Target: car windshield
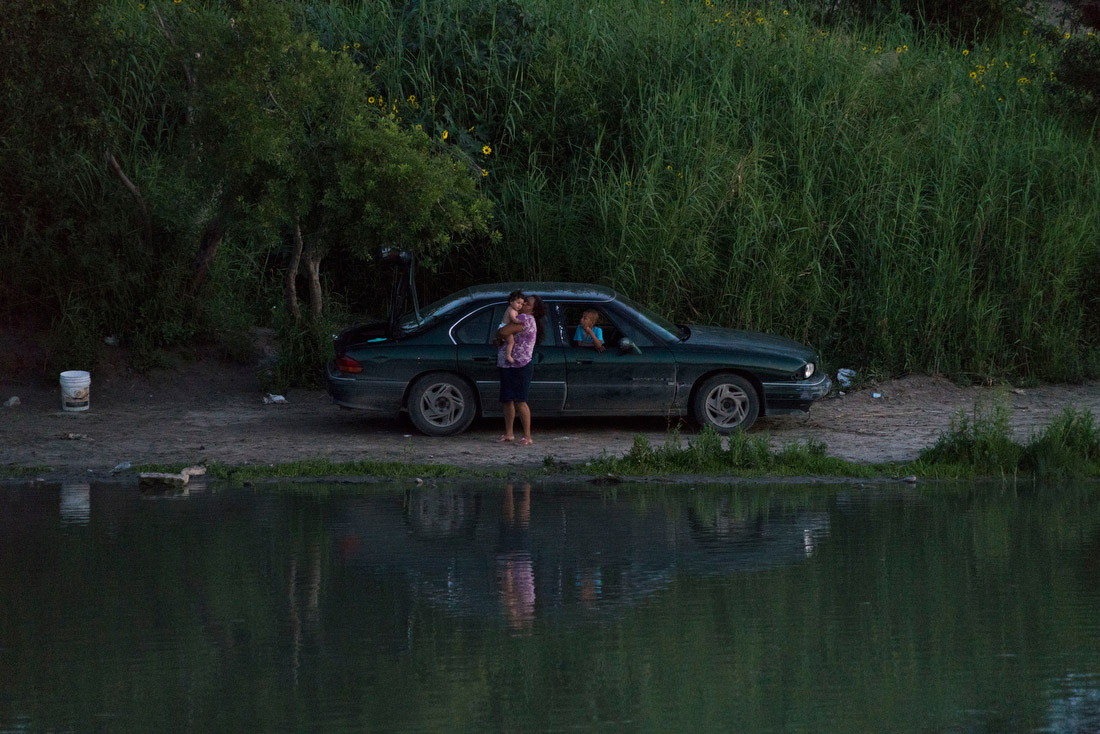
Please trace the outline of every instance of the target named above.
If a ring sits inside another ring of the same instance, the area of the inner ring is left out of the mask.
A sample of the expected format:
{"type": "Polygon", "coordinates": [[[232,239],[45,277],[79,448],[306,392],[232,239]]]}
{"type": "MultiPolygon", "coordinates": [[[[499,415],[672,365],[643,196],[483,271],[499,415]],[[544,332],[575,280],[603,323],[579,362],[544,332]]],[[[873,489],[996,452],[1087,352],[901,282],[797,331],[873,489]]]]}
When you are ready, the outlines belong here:
{"type": "Polygon", "coordinates": [[[644,325],[660,338],[672,341],[680,341],[686,338],[689,334],[687,329],[678,325],[647,307],[641,305],[626,297],[619,295],[616,299],[635,311],[644,325]]]}
{"type": "Polygon", "coordinates": [[[398,327],[406,334],[429,325],[453,313],[469,301],[469,289],[465,289],[434,302],[420,309],[419,320],[416,313],[411,311],[404,314],[398,319],[398,327]]]}

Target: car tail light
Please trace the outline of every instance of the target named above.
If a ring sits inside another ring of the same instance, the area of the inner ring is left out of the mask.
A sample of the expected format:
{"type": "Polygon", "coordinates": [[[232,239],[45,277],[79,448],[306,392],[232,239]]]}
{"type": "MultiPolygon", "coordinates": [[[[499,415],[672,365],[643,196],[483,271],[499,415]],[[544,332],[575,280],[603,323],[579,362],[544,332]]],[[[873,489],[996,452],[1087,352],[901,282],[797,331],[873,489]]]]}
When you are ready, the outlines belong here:
{"type": "Polygon", "coordinates": [[[361,373],[363,369],[362,365],[357,361],[345,355],[336,356],[335,365],[339,371],[345,373],[361,373]]]}

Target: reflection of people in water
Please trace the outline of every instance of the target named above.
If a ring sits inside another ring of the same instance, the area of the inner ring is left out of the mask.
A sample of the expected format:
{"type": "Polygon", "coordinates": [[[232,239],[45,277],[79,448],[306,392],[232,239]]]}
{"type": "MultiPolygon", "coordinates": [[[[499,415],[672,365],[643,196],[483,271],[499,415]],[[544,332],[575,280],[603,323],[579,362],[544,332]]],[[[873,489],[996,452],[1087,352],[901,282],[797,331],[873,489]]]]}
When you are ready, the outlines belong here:
{"type": "Polygon", "coordinates": [[[517,492],[510,483],[504,489],[500,528],[500,538],[497,556],[497,580],[504,611],[512,628],[516,630],[529,630],[533,622],[535,607],[535,591],[529,532],[530,514],[530,484],[524,484],[517,492]]]}

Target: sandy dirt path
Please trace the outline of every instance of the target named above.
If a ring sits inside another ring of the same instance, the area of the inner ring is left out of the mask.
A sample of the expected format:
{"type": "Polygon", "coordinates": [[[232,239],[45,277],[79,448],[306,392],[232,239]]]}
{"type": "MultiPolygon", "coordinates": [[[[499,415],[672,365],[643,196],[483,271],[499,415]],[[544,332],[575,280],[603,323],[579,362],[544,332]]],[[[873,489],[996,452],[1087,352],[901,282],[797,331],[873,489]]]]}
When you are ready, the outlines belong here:
{"type": "MultiPolygon", "coordinates": [[[[276,463],[323,457],[336,461],[369,460],[451,464],[482,469],[513,468],[519,470],[542,465],[547,458],[573,465],[605,453],[618,457],[628,451],[637,433],[656,445],[667,441],[672,423],[664,419],[535,419],[535,445],[526,448],[494,442],[501,430],[496,420],[478,420],[468,432],[456,437],[432,438],[418,434],[406,418],[376,418],[335,406],[323,391],[294,390],[286,395],[287,404],[264,404],[253,372],[214,363],[196,363],[177,369],[138,376],[125,370],[92,374],[91,409],[78,414],[60,410],[60,388],[40,381],[0,382],[0,404],[16,395],[19,405],[0,408],[0,466],[50,467],[47,477],[106,476],[119,463],[220,462],[235,465],[276,463]]],[[[940,377],[913,376],[884,383],[820,401],[809,414],[760,419],[752,432],[766,432],[775,446],[810,439],[825,443],[831,455],[863,463],[913,459],[944,431],[957,411],[1001,403],[1010,410],[1012,431],[1023,442],[1067,407],[1088,408],[1100,418],[1100,381],[1077,385],[1049,385],[1028,389],[960,387],[940,377]]],[[[697,429],[688,423],[680,435],[689,439],[697,429]]]]}

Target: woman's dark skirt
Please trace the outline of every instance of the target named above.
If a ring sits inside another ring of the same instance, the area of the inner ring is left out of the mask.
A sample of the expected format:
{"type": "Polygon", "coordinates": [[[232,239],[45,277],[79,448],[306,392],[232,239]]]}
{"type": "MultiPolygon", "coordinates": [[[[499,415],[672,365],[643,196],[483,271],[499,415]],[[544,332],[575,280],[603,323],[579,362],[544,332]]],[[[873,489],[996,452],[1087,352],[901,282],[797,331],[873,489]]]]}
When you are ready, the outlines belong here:
{"type": "Polygon", "coordinates": [[[534,364],[533,360],[522,367],[498,367],[500,383],[500,403],[517,402],[527,403],[529,390],[533,375],[534,364]]]}

